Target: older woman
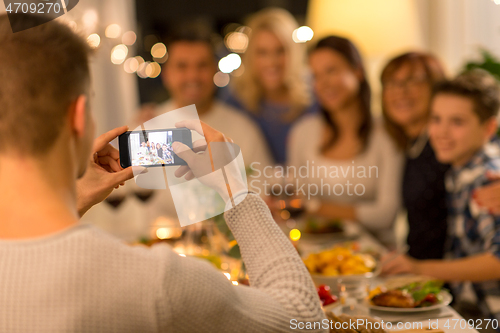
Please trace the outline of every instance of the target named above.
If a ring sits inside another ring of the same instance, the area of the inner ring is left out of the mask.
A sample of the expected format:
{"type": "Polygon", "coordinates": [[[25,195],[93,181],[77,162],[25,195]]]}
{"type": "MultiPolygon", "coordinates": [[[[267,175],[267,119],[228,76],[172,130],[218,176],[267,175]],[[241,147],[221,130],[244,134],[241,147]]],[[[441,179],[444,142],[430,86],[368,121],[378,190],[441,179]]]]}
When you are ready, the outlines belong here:
{"type": "Polygon", "coordinates": [[[409,230],[407,241],[410,247],[409,254],[413,257],[420,259],[433,259],[442,258],[444,249],[447,225],[446,221],[447,215],[445,196],[444,175],[448,168],[437,161],[433,150],[428,141],[427,128],[432,87],[437,83],[445,78],[444,71],[440,63],[434,56],[424,53],[411,52],[399,56],[391,60],[385,67],[382,73],[381,78],[383,89],[383,113],[386,127],[400,150],[406,152],[406,161],[402,187],[403,201],[408,214],[409,230]]]}

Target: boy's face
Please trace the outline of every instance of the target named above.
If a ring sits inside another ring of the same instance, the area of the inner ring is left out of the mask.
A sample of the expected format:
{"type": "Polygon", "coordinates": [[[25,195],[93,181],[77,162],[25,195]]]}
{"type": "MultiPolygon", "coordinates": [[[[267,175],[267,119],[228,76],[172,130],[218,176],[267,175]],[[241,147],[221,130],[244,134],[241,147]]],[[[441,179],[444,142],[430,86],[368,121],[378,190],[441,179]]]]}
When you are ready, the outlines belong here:
{"type": "Polygon", "coordinates": [[[493,119],[481,123],[479,116],[474,111],[474,103],[471,99],[457,95],[443,93],[436,96],[433,100],[431,106],[431,115],[429,129],[430,141],[439,162],[459,166],[465,165],[473,156],[486,142],[491,135],[490,124],[493,119]]]}

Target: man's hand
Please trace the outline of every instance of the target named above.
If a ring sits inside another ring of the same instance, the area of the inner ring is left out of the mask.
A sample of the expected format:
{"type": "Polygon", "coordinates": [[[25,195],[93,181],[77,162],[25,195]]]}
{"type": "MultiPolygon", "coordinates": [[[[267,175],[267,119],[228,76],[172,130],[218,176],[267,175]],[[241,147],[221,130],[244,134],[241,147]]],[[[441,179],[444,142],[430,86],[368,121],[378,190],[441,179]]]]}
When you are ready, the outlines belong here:
{"type": "Polygon", "coordinates": [[[205,138],[194,142],[192,150],[181,142],[174,142],[172,146],[175,153],[188,164],[180,167],[174,172],[176,177],[184,177],[187,181],[196,178],[202,183],[217,191],[226,202],[236,194],[244,191],[248,192],[247,187],[242,178],[236,158],[239,152],[239,147],[234,144],[232,140],[220,132],[200,121],[196,120],[187,120],[176,123],[177,128],[184,127],[196,131],[205,138]],[[219,173],[214,172],[220,169],[223,171],[219,173]]]}
{"type": "Polygon", "coordinates": [[[119,151],[109,143],[111,141],[121,134],[128,130],[127,125],[114,129],[100,136],[94,141],[93,154],[90,159],[87,169],[83,177],[77,181],[77,207],[80,217],[94,205],[104,200],[114,189],[124,184],[124,182],[134,177],[134,173],[131,167],[124,169],[120,166],[119,155],[119,151]]]}

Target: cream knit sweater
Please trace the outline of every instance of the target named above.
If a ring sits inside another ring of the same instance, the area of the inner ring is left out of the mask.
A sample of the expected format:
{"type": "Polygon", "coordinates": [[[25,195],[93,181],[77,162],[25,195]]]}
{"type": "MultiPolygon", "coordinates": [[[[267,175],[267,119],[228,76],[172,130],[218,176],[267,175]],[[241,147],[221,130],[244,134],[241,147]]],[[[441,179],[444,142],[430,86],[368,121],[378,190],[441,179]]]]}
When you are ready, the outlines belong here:
{"type": "Polygon", "coordinates": [[[257,195],[249,194],[240,204],[226,213],[226,220],[238,241],[252,286],[233,286],[223,274],[204,261],[178,256],[169,246],[159,245],[151,248],[131,247],[91,226],[80,224],[53,235],[33,240],[13,241],[0,241],[0,333],[31,332],[46,333],[69,332],[120,332],[277,332],[292,331],[290,321],[321,321],[324,317],[312,280],[294,248],[273,220],[264,202],[257,195]]]}

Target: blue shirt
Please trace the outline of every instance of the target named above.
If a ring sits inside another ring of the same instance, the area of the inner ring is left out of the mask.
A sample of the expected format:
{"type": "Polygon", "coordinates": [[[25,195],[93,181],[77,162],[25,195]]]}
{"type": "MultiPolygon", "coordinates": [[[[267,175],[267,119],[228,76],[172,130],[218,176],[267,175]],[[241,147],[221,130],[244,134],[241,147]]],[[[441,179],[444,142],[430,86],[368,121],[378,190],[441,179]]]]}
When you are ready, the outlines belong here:
{"type": "Polygon", "coordinates": [[[290,106],[283,104],[264,101],[260,104],[259,112],[256,114],[247,110],[237,98],[232,94],[225,91],[221,97],[226,103],[231,105],[240,110],[252,118],[259,126],[265,138],[275,162],[281,164],[285,164],[287,160],[287,140],[290,130],[295,122],[303,116],[307,114],[312,114],[319,111],[319,105],[315,102],[310,106],[297,118],[290,122],[285,119],[286,114],[290,111],[290,106]]]}
{"type": "MultiPolygon", "coordinates": [[[[451,167],[446,176],[446,188],[448,193],[447,198],[449,213],[448,221],[449,225],[449,241],[448,245],[449,255],[454,258],[462,258],[488,252],[493,253],[500,261],[500,217],[492,215],[485,209],[478,206],[472,198],[472,194],[475,189],[490,183],[486,175],[486,171],[500,172],[500,157],[497,144],[488,144],[479,152],[464,166],[458,169],[451,167]]],[[[485,299],[488,295],[500,296],[500,280],[473,283],[473,288],[476,294],[479,306],[485,315],[492,315],[486,304],[485,299]]],[[[460,294],[463,285],[459,284],[452,287],[455,294],[460,294]]]]}

